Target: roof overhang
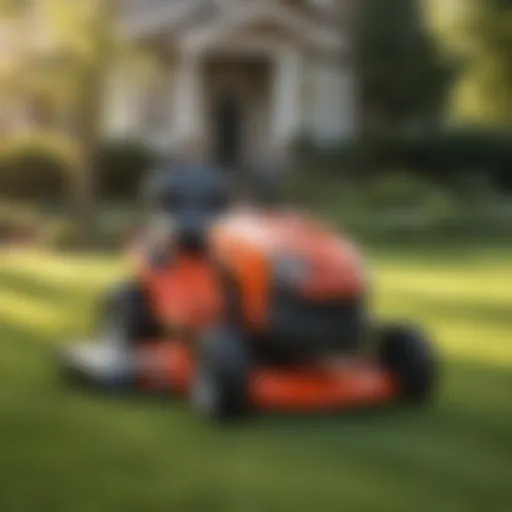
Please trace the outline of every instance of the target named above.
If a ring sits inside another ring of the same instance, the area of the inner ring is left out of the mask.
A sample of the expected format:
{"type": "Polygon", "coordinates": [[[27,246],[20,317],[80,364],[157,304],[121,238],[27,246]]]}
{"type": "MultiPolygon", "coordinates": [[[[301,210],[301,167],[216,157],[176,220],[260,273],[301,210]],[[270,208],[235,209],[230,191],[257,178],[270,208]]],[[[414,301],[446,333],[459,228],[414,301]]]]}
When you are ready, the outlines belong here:
{"type": "Polygon", "coordinates": [[[187,50],[199,50],[227,40],[238,31],[248,27],[254,23],[268,23],[282,28],[296,39],[305,43],[322,49],[338,51],[346,48],[346,41],[341,32],[311,20],[288,7],[263,1],[241,4],[236,8],[224,12],[218,18],[200,26],[192,26],[181,35],[181,42],[187,50]]]}
{"type": "Polygon", "coordinates": [[[120,28],[124,37],[131,39],[143,39],[164,33],[168,33],[174,31],[184,22],[190,19],[202,7],[203,3],[201,0],[183,0],[180,2],[175,2],[161,3],[156,6],[149,4],[143,14],[135,12],[134,14],[120,12],[120,28]]]}

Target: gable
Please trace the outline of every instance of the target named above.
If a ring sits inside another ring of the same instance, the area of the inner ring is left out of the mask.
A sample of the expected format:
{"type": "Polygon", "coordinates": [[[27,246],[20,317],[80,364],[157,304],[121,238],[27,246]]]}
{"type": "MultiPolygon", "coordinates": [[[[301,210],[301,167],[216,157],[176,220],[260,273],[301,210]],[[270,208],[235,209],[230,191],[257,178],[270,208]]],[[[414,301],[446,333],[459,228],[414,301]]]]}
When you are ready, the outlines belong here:
{"type": "Polygon", "coordinates": [[[199,25],[192,26],[181,34],[185,46],[198,47],[204,46],[227,39],[237,34],[257,33],[273,37],[291,37],[312,45],[330,49],[340,49],[344,42],[340,31],[336,30],[331,26],[309,18],[297,10],[282,4],[260,0],[259,2],[241,3],[229,10],[225,10],[219,14],[217,18],[211,19],[199,25]]]}

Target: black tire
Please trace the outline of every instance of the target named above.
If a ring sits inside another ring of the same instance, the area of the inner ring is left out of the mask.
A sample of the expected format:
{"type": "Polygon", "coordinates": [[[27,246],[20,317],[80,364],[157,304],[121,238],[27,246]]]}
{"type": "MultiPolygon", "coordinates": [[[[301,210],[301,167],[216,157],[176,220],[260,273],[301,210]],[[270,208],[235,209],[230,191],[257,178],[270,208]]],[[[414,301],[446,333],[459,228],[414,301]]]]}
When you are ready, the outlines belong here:
{"type": "Polygon", "coordinates": [[[436,379],[436,358],[431,344],[426,335],[420,330],[412,326],[402,325],[392,325],[382,328],[379,333],[380,351],[380,357],[382,364],[397,376],[400,387],[400,396],[406,403],[419,404],[426,402],[432,395],[436,379]]]}
{"type": "Polygon", "coordinates": [[[121,392],[133,389],[136,372],[132,356],[134,347],[147,340],[154,340],[161,336],[161,330],[153,315],[143,290],[137,282],[124,282],[108,292],[100,304],[97,321],[99,332],[95,337],[97,341],[89,346],[81,345],[66,347],[59,350],[57,354],[57,362],[60,373],[66,382],[71,384],[121,392]],[[104,355],[90,355],[101,353],[102,350],[104,355]]]}
{"type": "Polygon", "coordinates": [[[150,307],[144,289],[136,282],[124,282],[116,287],[107,294],[100,307],[99,318],[99,328],[103,331],[112,330],[117,338],[129,346],[136,346],[140,341],[156,339],[162,335],[161,329],[150,307]]]}
{"type": "Polygon", "coordinates": [[[191,388],[190,397],[193,409],[202,417],[212,420],[223,420],[232,419],[243,416],[248,412],[250,407],[248,389],[248,383],[251,359],[248,345],[245,339],[235,329],[223,327],[214,329],[200,341],[198,348],[196,374],[191,388]]]}

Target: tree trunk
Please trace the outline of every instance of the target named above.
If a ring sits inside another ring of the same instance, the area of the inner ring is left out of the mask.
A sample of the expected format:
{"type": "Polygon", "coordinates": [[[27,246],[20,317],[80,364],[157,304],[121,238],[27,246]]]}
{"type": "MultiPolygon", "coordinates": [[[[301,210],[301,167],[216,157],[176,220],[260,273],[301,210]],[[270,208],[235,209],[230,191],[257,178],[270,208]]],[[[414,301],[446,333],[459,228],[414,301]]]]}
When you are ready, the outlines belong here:
{"type": "Polygon", "coordinates": [[[112,25],[114,8],[114,0],[104,0],[96,4],[96,10],[91,20],[91,36],[94,40],[94,56],[84,65],[79,89],[78,102],[75,121],[75,132],[77,151],[77,160],[72,179],[72,194],[75,219],[79,240],[79,244],[83,247],[92,247],[97,240],[97,210],[96,205],[97,161],[100,149],[103,114],[103,103],[107,71],[112,59],[114,44],[112,35],[113,31],[112,25]]]}

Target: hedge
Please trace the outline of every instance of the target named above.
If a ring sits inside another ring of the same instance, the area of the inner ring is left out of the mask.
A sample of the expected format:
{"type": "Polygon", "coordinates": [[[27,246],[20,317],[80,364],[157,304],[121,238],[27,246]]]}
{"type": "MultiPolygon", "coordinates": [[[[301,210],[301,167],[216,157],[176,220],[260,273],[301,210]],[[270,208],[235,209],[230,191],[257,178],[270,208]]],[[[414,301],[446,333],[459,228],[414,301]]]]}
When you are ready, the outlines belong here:
{"type": "Polygon", "coordinates": [[[512,131],[497,132],[486,130],[454,129],[420,134],[408,133],[404,135],[396,134],[381,134],[370,137],[364,137],[351,143],[345,142],[325,148],[316,146],[305,138],[300,141],[297,148],[298,159],[302,168],[309,168],[313,171],[323,170],[351,175],[355,178],[365,177],[396,169],[407,169],[411,172],[430,179],[457,187],[464,179],[477,177],[484,178],[493,186],[504,191],[512,192],[512,131]]]}
{"type": "Polygon", "coordinates": [[[142,143],[131,140],[113,141],[104,143],[98,156],[97,163],[97,178],[96,187],[101,198],[110,201],[133,201],[137,199],[140,186],[144,176],[156,163],[156,158],[152,151],[142,143]]]}
{"type": "MultiPolygon", "coordinates": [[[[0,144],[0,199],[31,201],[50,203],[64,203],[69,196],[70,184],[76,164],[74,149],[70,141],[62,138],[41,135],[8,140],[0,144]]],[[[97,198],[106,200],[125,201],[132,201],[136,199],[139,186],[144,174],[154,165],[155,160],[151,151],[145,146],[135,141],[107,141],[102,144],[96,159],[94,173],[94,187],[97,198]]]]}
{"type": "Polygon", "coordinates": [[[58,201],[67,196],[69,173],[73,166],[73,150],[70,143],[60,138],[49,136],[30,136],[11,139],[0,144],[0,198],[14,200],[35,200],[58,201]]]}

